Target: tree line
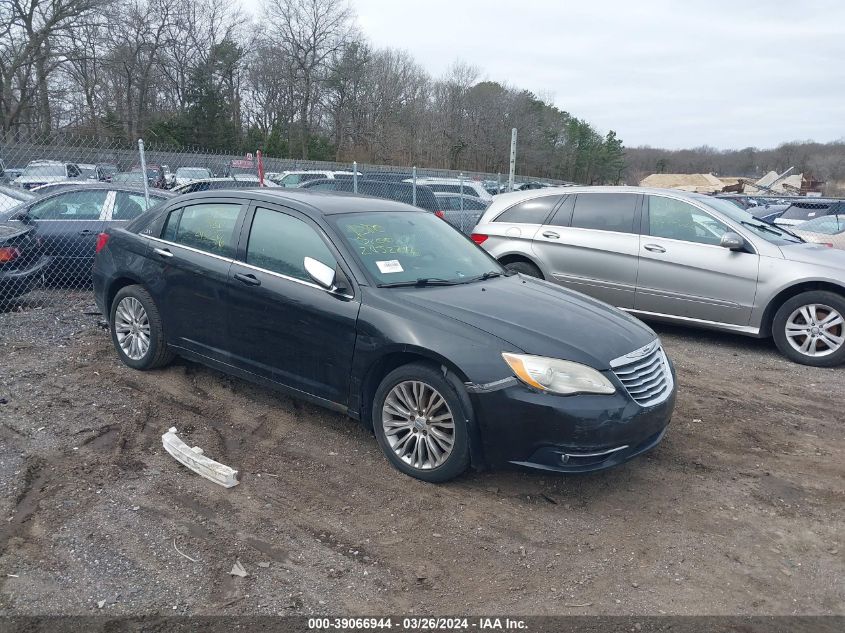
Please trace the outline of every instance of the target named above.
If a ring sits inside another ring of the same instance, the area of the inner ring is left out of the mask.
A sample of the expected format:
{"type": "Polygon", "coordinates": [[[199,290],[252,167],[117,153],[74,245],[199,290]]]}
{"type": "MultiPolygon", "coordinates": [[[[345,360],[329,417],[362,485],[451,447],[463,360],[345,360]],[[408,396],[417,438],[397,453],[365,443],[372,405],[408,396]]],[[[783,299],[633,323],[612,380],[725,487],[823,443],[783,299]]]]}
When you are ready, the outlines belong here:
{"type": "Polygon", "coordinates": [[[229,0],[0,0],[0,133],[7,140],[67,132],[134,142],[139,137],[160,144],[241,152],[261,149],[270,156],[499,172],[508,170],[511,127],[519,130],[517,173],[588,183],[618,183],[624,178],[624,146],[613,131],[601,136],[589,123],[524,90],[484,78],[481,70],[458,62],[443,77],[433,77],[408,52],[373,46],[360,31],[348,0],[264,0],[259,18],[251,19],[229,0]]]}

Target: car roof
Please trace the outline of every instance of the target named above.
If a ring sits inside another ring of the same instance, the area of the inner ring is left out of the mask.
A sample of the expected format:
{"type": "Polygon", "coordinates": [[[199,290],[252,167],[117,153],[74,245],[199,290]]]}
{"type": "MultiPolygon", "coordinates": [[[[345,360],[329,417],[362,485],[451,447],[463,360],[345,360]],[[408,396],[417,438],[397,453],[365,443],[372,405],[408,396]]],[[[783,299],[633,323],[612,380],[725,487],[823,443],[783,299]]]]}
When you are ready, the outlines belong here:
{"type": "MultiPolygon", "coordinates": [[[[76,191],[81,192],[86,192],[95,190],[121,191],[144,194],[144,189],[141,187],[135,187],[118,184],[108,183],[94,183],[90,184],[79,184],[72,186],[63,187],[58,190],[45,192],[45,196],[56,194],[63,194],[76,191]]],[[[167,190],[159,189],[151,189],[149,193],[155,196],[169,198],[177,195],[167,190]]]]}
{"type": "MultiPolygon", "coordinates": [[[[285,205],[312,216],[365,212],[426,212],[425,210],[392,200],[347,192],[319,191],[291,188],[256,188],[232,189],[230,196],[240,198],[249,197],[254,200],[285,205]]],[[[181,195],[180,200],[193,201],[208,198],[225,198],[227,190],[219,189],[181,195]]]]}

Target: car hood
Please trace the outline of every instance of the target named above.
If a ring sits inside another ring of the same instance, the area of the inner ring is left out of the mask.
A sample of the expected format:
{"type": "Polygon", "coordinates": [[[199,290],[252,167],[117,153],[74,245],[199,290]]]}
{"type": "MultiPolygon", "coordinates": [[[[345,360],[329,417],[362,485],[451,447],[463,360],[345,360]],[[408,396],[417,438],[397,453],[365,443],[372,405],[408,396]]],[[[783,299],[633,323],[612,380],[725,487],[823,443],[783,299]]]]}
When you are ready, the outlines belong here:
{"type": "Polygon", "coordinates": [[[645,324],[619,310],[581,294],[540,280],[522,276],[496,278],[464,285],[401,289],[402,300],[420,310],[431,311],[475,327],[509,343],[526,353],[575,361],[600,369],[608,369],[610,361],[646,345],[656,338],[656,334],[645,324]]]}
{"type": "Polygon", "coordinates": [[[808,243],[781,245],[780,249],[785,259],[802,263],[822,266],[828,268],[837,269],[839,278],[845,276],[845,251],[838,249],[834,249],[820,244],[808,243]]]}

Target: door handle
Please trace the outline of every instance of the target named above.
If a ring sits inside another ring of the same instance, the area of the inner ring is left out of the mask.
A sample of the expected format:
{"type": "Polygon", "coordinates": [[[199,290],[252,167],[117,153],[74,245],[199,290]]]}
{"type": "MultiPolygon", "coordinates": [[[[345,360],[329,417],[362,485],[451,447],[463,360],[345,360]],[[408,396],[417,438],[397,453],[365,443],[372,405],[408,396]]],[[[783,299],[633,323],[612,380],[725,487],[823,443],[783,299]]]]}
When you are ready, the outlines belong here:
{"type": "Polygon", "coordinates": [[[153,252],[158,255],[166,258],[173,257],[173,253],[166,249],[159,248],[155,248],[154,247],[153,252]]]}
{"type": "Polygon", "coordinates": [[[248,274],[236,273],[234,276],[235,279],[249,286],[260,286],[262,282],[252,274],[248,274]]]}
{"type": "Polygon", "coordinates": [[[558,233],[551,231],[546,231],[542,233],[542,236],[551,239],[559,239],[560,235],[558,233]]]}
{"type": "Polygon", "coordinates": [[[660,245],[654,244],[647,244],[643,246],[646,250],[657,253],[665,253],[666,249],[660,245]]]}

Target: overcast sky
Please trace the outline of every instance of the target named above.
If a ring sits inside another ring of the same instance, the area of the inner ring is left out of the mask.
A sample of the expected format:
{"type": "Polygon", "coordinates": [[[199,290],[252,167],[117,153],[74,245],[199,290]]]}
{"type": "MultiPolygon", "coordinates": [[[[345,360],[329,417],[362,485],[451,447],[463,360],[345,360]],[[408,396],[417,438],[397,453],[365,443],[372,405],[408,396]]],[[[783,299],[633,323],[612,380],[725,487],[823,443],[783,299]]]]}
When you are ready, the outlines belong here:
{"type": "MultiPolygon", "coordinates": [[[[822,142],[845,139],[845,3],[841,0],[733,0],[680,1],[658,0],[507,0],[352,0],[361,30],[374,45],[406,49],[436,77],[442,74],[458,59],[481,68],[483,78],[503,82],[550,98],[557,106],[591,123],[603,133],[613,128],[628,146],[646,145],[674,148],[708,145],[720,148],[773,147],[784,141],[810,139],[822,142]]],[[[242,0],[253,11],[263,0],[242,0]]]]}

